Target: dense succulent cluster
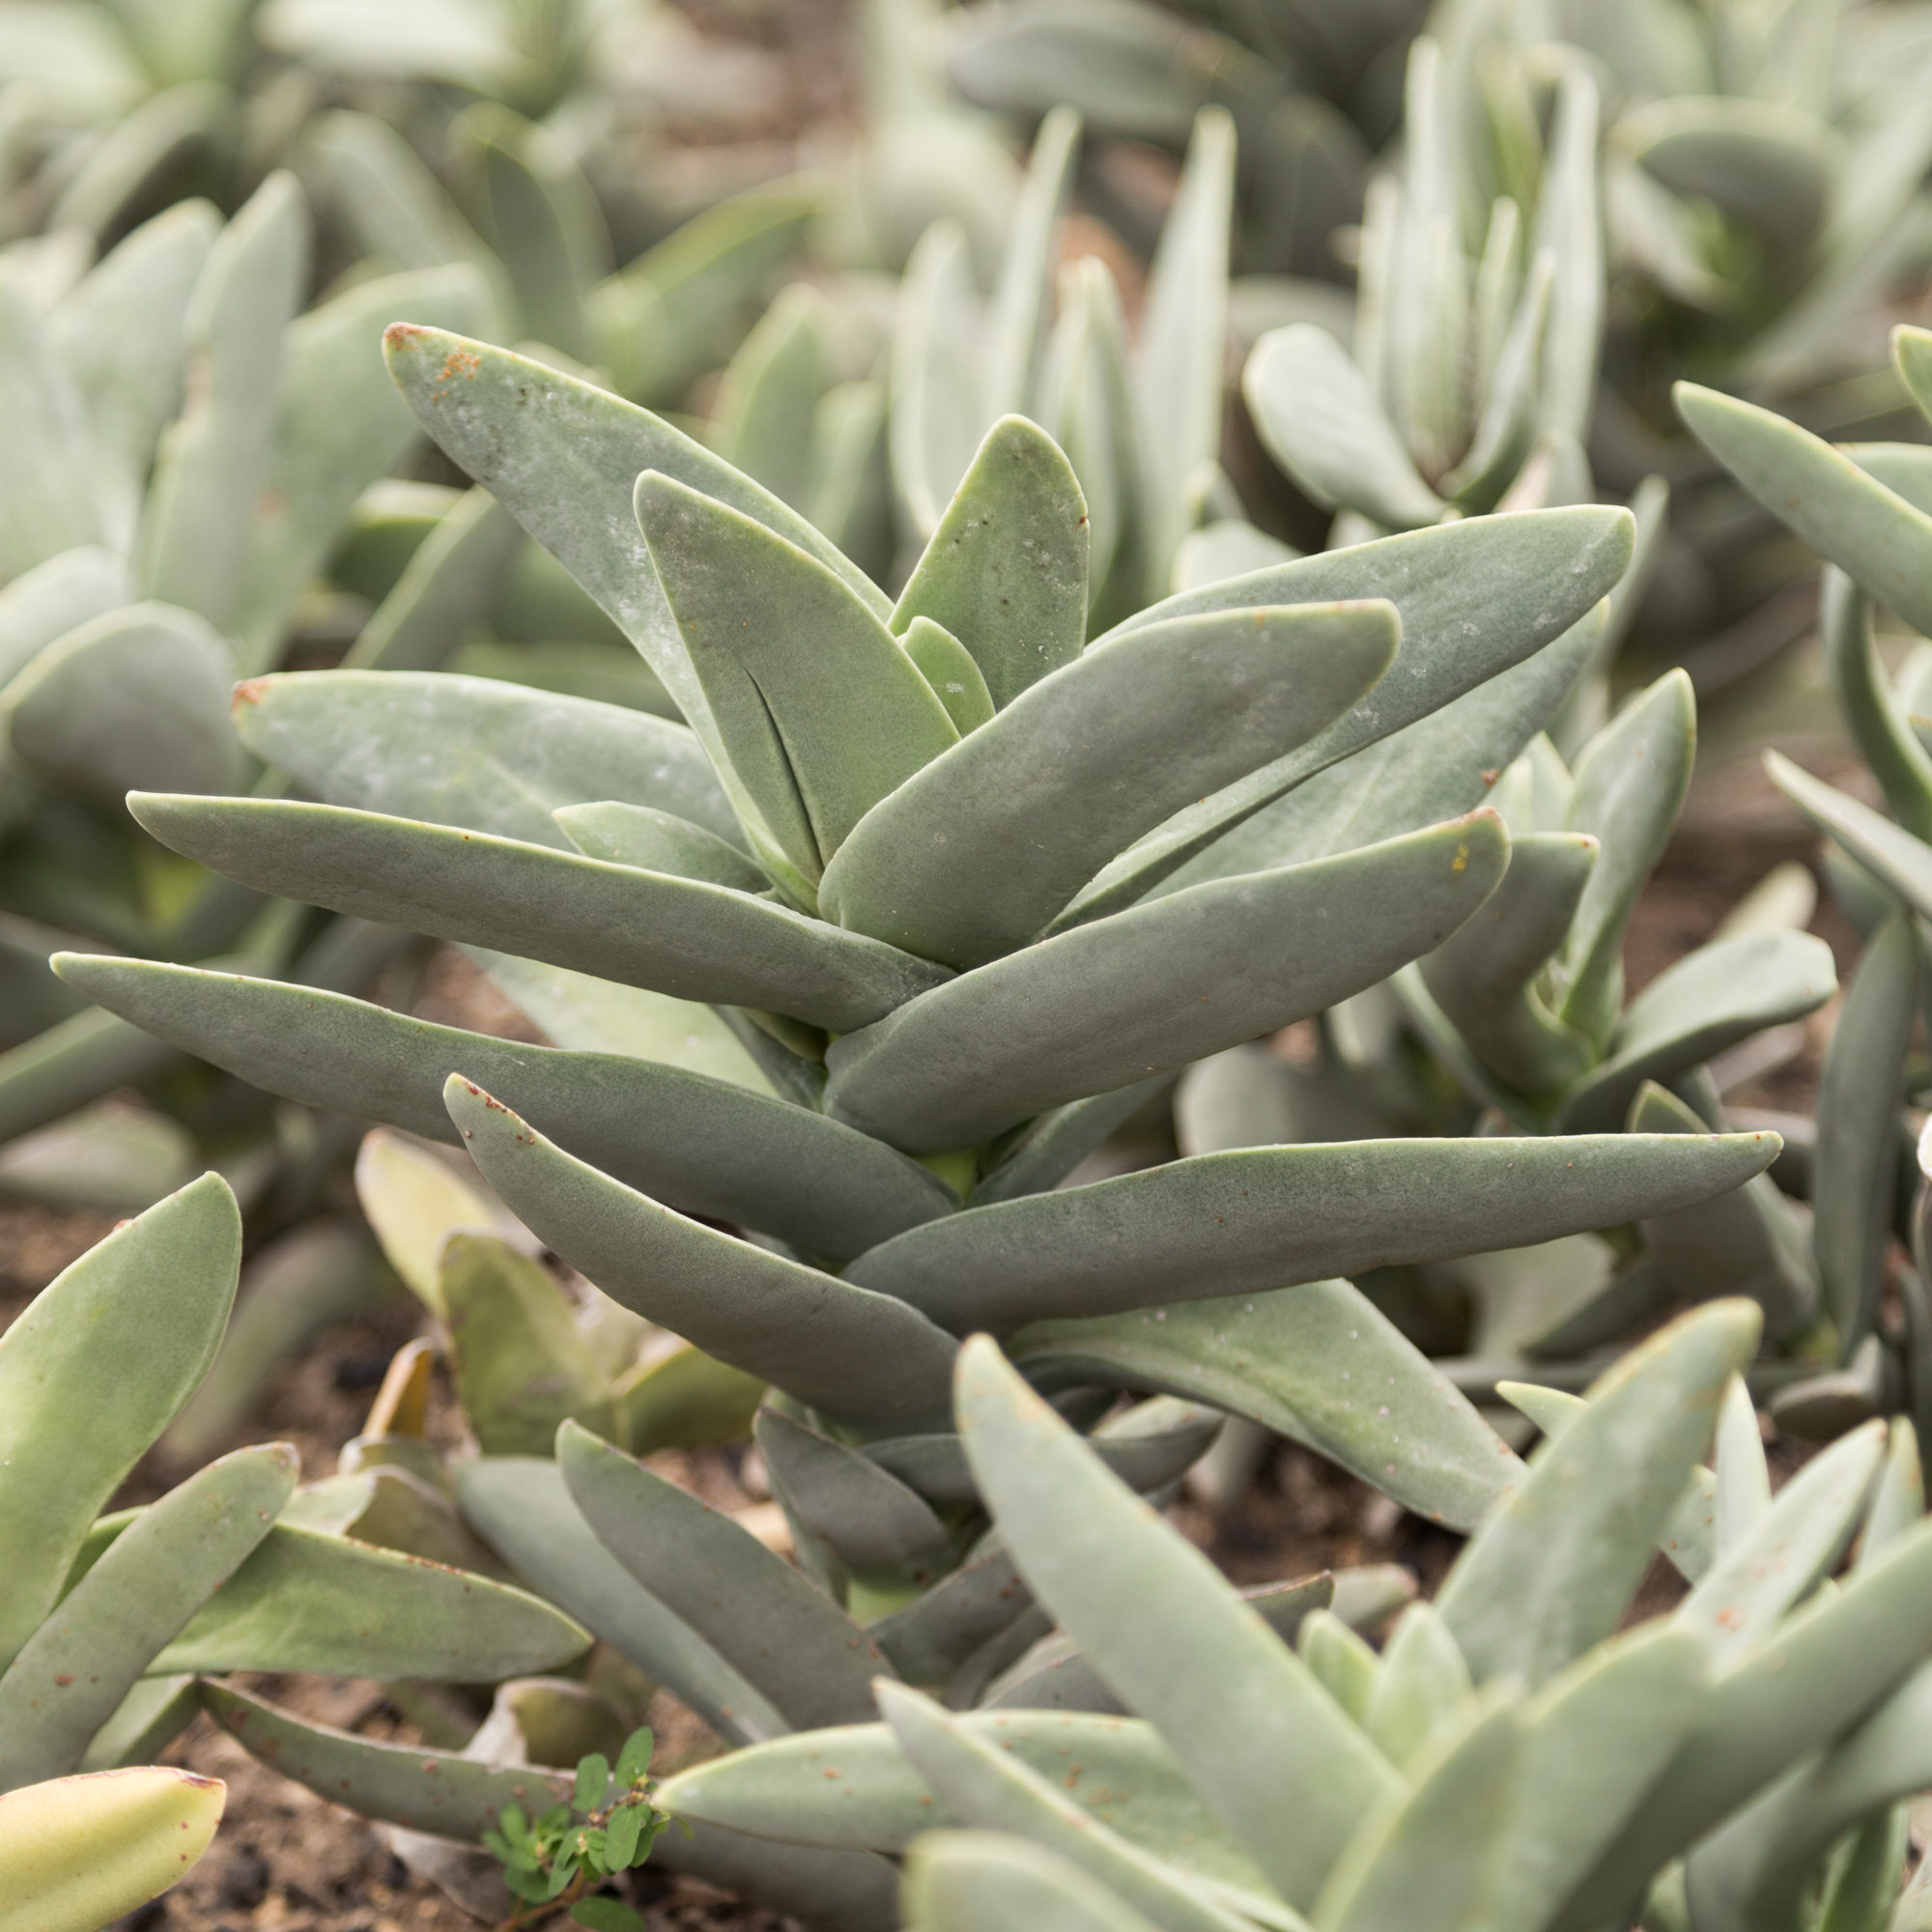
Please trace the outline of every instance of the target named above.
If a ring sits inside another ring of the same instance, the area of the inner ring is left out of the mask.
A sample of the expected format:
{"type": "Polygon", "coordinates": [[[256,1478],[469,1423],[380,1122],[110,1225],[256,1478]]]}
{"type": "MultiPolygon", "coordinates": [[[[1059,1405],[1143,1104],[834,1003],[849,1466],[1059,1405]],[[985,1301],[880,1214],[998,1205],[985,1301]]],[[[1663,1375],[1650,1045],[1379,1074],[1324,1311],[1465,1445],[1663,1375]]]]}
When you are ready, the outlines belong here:
{"type": "Polygon", "coordinates": [[[1772,1495],[1754,1411],[1738,1377],[1752,1355],[1759,1311],[1720,1299],[1651,1338],[1579,1400],[1532,1386],[1509,1391],[1549,1437],[1463,1549],[1433,1603],[1406,1609],[1379,1656],[1326,1611],[1307,1613],[1292,1639],[1271,1629],[1176,1531],[1134,1498],[983,1338],[961,1354],[956,1406],[966,1452],[1008,1548],[1089,1665],[1079,1691],[1028,1709],[959,1715],[894,1683],[875,1687],[883,1722],[804,1733],[682,1774],[658,1794],[672,1815],[735,1826],[794,1845],[907,1856],[902,1922],[925,1932],[986,1932],[1022,1923],[1109,1932],[1236,1932],[1239,1927],[1559,1927],[1617,1923],[1715,1928],[1884,1925],[1909,1856],[1903,1801],[1932,1778],[1924,1719],[1932,1629],[1924,1578],[1932,1553],[1916,1436],[1909,1423],[1868,1424],[1772,1495]],[[1625,1627],[1633,1596],[1660,1548],[1691,1585],[1675,1611],[1625,1627]],[[1851,1571],[1829,1580],[1856,1539],[1851,1571]],[[1697,1466],[1715,1434],[1715,1469],[1697,1466]]]}

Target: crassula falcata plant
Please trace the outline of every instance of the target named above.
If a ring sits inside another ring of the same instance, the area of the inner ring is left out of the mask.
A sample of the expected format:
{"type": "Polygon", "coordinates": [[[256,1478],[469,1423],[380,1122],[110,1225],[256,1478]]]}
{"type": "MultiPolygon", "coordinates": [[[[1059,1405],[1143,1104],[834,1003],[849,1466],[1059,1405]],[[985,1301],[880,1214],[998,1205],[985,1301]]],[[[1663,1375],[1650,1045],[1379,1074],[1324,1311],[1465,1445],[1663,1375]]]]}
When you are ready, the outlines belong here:
{"type": "Polygon", "coordinates": [[[1676,1320],[1578,1398],[1524,1384],[1506,1392],[1548,1436],[1475,1530],[1432,1603],[1405,1609],[1379,1654],[1326,1611],[1307,1613],[1292,1639],[1269,1628],[1179,1532],[1131,1494],[984,1337],[970,1341],[957,1363],[957,1419],[967,1455],[1008,1549],[1089,1667],[1087,1692],[1030,1708],[961,1714],[889,1680],[875,1686],[882,1721],[805,1732],[685,1771],[656,1794],[672,1815],[761,1833],[778,1842],[904,1861],[900,1922],[923,1932],[992,1932],[1021,1924],[1072,1932],[1347,1932],[1397,1923],[1446,1932],[1641,1924],[1653,1932],[1724,1932],[1920,1923],[1922,1885],[1898,1895],[1909,1861],[1906,1800],[1932,1783],[1924,1708],[1932,1690],[1931,1544],[1915,1430],[1872,1421],[1832,1447],[1773,1495],[1756,1416],[1742,1381],[1761,1317],[1753,1303],[1720,1299],[1676,1320]],[[1690,1587],[1669,1612],[1629,1622],[1632,1601],[1659,1550],[1690,1587]]]}
{"type": "Polygon", "coordinates": [[[156,838],[246,885],[464,944],[571,1042],[537,1048],[421,1023],[346,997],[208,969],[68,953],[59,971],[89,997],[271,1091],[464,1147],[512,1214],[606,1294],[772,1390],[756,1433],[810,1575],[800,1575],[582,1423],[565,1426],[561,1459],[486,1458],[458,1472],[458,1503],[520,1574],[601,1634],[621,1615],[646,1667],[740,1740],[852,1713],[878,1665],[970,1698],[1039,1634],[984,1517],[949,1408],[960,1336],[987,1329],[1150,1491],[1199,1453],[1206,1403],[1308,1441],[1423,1515],[1467,1527],[1505,1482],[1512,1459],[1464,1402],[1345,1278],[1362,1268],[1527,1244],[1690,1207],[1738,1187],[1775,1157],[1776,1136],[1587,1133],[1274,1147],[1195,1157],[1071,1190],[1054,1184],[1184,1065],[1340,1003],[1439,946],[1490,898],[1510,866],[1509,831],[1480,800],[1569,689],[1631,555],[1628,513],[1593,506],[1471,520],[1279,566],[1169,599],[1089,641],[1085,503],[1062,452],[1024,417],[994,425],[895,604],[782,503],[665,423],[569,375],[440,329],[392,328],[390,367],[426,429],[561,560],[637,643],[690,723],[444,674],[318,672],[244,682],[235,709],[243,742],[288,780],[283,797],[133,796],[130,809],[156,838]],[[1172,891],[1162,883],[1265,804],[1296,796],[1272,851],[1172,891]],[[767,1632],[817,1629],[820,1660],[767,1632]],[[1109,1420],[1120,1390],[1157,1398],[1109,1420]]]}

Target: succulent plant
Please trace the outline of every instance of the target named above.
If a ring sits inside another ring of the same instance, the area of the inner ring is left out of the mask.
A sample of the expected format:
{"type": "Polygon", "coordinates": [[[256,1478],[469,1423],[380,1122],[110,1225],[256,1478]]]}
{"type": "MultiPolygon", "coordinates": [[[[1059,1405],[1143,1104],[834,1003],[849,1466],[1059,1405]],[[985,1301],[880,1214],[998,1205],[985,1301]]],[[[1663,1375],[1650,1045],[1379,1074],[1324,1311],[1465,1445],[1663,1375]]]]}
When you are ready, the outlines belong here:
{"type": "MultiPolygon", "coordinates": [[[[1340,542],[1373,531],[1425,526],[1456,514],[1589,500],[1594,494],[1584,449],[1598,377],[1604,293],[1597,181],[1598,94],[1586,65],[1576,60],[1561,71],[1547,139],[1530,119],[1527,151],[1516,158],[1528,203],[1501,194],[1475,217],[1441,48],[1426,36],[1409,48],[1403,174],[1378,176],[1370,191],[1360,236],[1352,356],[1320,325],[1301,323],[1264,335],[1244,369],[1243,391],[1262,440],[1312,501],[1353,513],[1340,542]]],[[[1528,87],[1521,74],[1503,67],[1512,107],[1528,87]]]]}
{"type": "Polygon", "coordinates": [[[0,1795],[0,1922],[11,1932],[91,1932],[158,1895],[190,1870],[212,1842],[225,1804],[225,1784],[176,1769],[151,1766],[72,1776],[24,1786],[0,1795]]]}
{"type": "Polygon", "coordinates": [[[1932,1629],[1925,1580],[1932,1554],[1914,1429],[1873,1422],[1822,1454],[1773,1497],[1755,1417],[1739,1377],[1754,1353],[1759,1309],[1721,1299],[1682,1317],[1618,1363],[1583,1399],[1531,1386],[1509,1391],[1548,1436],[1466,1543],[1433,1603],[1406,1609],[1380,1655],[1321,1611],[1284,1641],[1182,1537],[1129,1492],[983,1336],[960,1352],[955,1405],[965,1450],[1010,1555],[1111,1694],[1095,1716],[1071,1706],[962,1715],[889,1680],[875,1686],[883,1722],[806,1731],[684,1772],[657,1794],[671,1815],[806,1847],[907,1857],[903,1922],[923,1932],[985,1932],[1018,1923],[1107,1932],[1403,1924],[1535,1928],[1621,1923],[1720,1929],[1885,1924],[1907,1858],[1903,1800],[1932,1782],[1923,1714],[1932,1629]],[[1659,1549],[1691,1585],[1674,1611],[1626,1626],[1630,1605],[1659,1549]],[[1716,1435],[1715,1471],[1697,1464],[1716,1435]]]}
{"type": "MultiPolygon", "coordinates": [[[[1476,519],[1300,561],[1169,599],[1088,643],[1084,502],[1063,454],[1022,417],[994,425],[895,607],[792,510],[653,416],[555,369],[440,330],[391,330],[394,375],[428,427],[625,626],[692,724],[441,674],[296,673],[242,684],[236,711],[246,743],[312,799],[136,795],[133,810],[163,842],[245,883],[470,945],[568,1044],[538,1048],[427,1025],[339,995],[190,966],[65,954],[58,969],[75,989],[269,1090],[464,1147],[511,1213],[606,1294],[773,1391],[756,1434],[814,1582],[599,1436],[566,1422],[561,1462],[493,1456],[457,1473],[465,1516],[513,1567],[738,1739],[853,1712],[882,1657],[918,1683],[983,1684],[1037,1634],[1005,1555],[990,1547],[947,1407],[958,1335],[991,1327],[1044,1388],[1166,1395],[1113,1421],[1064,1393],[1114,1460],[1157,1490],[1200,1453],[1209,1403],[1309,1442],[1426,1516],[1472,1523],[1513,1465],[1468,1406],[1345,1279],[1357,1268],[1521,1244],[1686,1208],[1732,1189],[1774,1157],[1776,1136],[1580,1134],[1272,1148],[1212,1155],[1065,1191],[1054,1183],[1185,1063],[1331,1006],[1437,945],[1488,898],[1508,866],[1508,833],[1481,800],[1487,762],[1512,760],[1574,677],[1631,551],[1628,513],[1593,506],[1476,519]],[[1150,890],[1218,833],[1296,786],[1311,813],[1269,856],[1161,896],[1150,890]]],[[[445,1236],[434,1263],[445,1282],[462,1236],[445,1236]]]]}
{"type": "Polygon", "coordinates": [[[1081,147],[1079,117],[1060,108],[1043,123],[1003,241],[989,298],[977,287],[972,235],[956,217],[935,219],[914,244],[894,302],[890,347],[869,378],[839,382],[841,335],[870,344],[849,311],[873,296],[863,284],[791,287],[746,342],[724,376],[712,440],[719,452],[802,515],[879,583],[901,584],[926,549],[988,431],[1009,412],[1030,416],[1059,441],[1079,479],[1089,519],[1087,572],[1095,631],[1194,582],[1280,560],[1293,553],[1245,524],[1238,499],[1218,468],[1225,380],[1228,242],[1235,165],[1234,125],[1217,109],[1201,115],[1145,293],[1137,337],[1130,343],[1119,288],[1106,262],[1091,252],[1060,265],[1060,227],[1081,147]],[[1197,557],[1199,525],[1213,524],[1220,546],[1211,564],[1197,557]]]}
{"type": "Polygon", "coordinates": [[[75,1774],[146,1763],[198,1710],[198,1672],[298,1671],[482,1684],[566,1664],[588,1646],[588,1634],[547,1604],[483,1576],[412,1559],[341,1532],[360,1515],[354,1478],[298,1489],[297,1453],[285,1442],[242,1448],[209,1464],[152,1504],[100,1513],[200,1380],[214,1353],[235,1293],[242,1240],[236,1200],[220,1177],[209,1174],[123,1226],[59,1275],[0,1336],[5,1447],[0,1500],[11,1570],[0,1624],[0,1789],[12,1794],[75,1774]]]}
{"type": "MultiPolygon", "coordinates": [[[[1891,676],[1874,642],[1875,612],[1882,607],[1913,632],[1932,626],[1932,611],[1918,585],[1922,559],[1932,556],[1932,453],[1917,442],[1831,445],[1794,422],[1748,403],[1681,384],[1676,403],[1688,426],[1751,495],[1825,559],[1819,633],[1827,672],[1846,728],[1875,778],[1884,812],[1819,781],[1773,752],[1765,757],[1773,780],[1831,844],[1827,869],[1867,942],[1826,1057],[1810,1167],[1817,1271],[1838,1340],[1837,1398],[1853,1414],[1907,1391],[1916,1416],[1932,1405],[1923,1250],[1911,1206],[1918,1177],[1904,1104],[1924,1077],[1909,1052],[1925,968],[1919,920],[1932,905],[1932,769],[1921,717],[1932,648],[1918,642],[1891,676]],[[1895,1280],[1911,1323],[1907,1336],[1889,1335],[1877,1318],[1887,1283],[1895,1280]],[[1887,1247],[1894,1233],[1918,1247],[1919,1268],[1890,1269],[1887,1247]]],[[[1900,327],[1891,339],[1899,381],[1932,413],[1932,332],[1900,327]]]]}
{"type": "MultiPolygon", "coordinates": [[[[1721,1092],[1708,1065],[1759,1034],[1817,1010],[1836,990],[1831,948],[1783,922],[1809,918],[1808,891],[1791,908],[1752,907],[1625,1002],[1621,961],[1632,912],[1667,841],[1689,783],[1696,737],[1690,682],[1680,669],[1635,696],[1584,746],[1573,772],[1544,734],[1495,778],[1488,798],[1512,832],[1510,869],[1480,914],[1440,948],[1326,1016],[1290,1058],[1277,1043],[1255,1042],[1202,1062],[1183,1075],[1175,1105],[1179,1147],[1190,1155],[1250,1146],[1447,1131],[1710,1133],[1727,1124],[1721,1092]]],[[[1579,1386],[1601,1369],[1605,1348],[1622,1345],[1670,1308],[1726,1291],[1761,1300],[1770,1349],[1755,1384],[1760,1393],[1811,1378],[1824,1348],[1818,1271],[1803,1211],[1768,1175],[1726,1196],[1620,1231],[1380,1277],[1369,1290],[1467,1391],[1487,1401],[1498,1376],[1537,1374],[1579,1386]]],[[[1175,876],[1184,886],[1204,864],[1234,869],[1295,826],[1296,794],[1289,794],[1175,876]]],[[[1426,754],[1408,760],[1405,781],[1426,781],[1426,754]]]]}
{"type": "MultiPolygon", "coordinates": [[[[1242,253],[1250,272],[1338,280],[1342,270],[1330,246],[1333,230],[1359,217],[1370,155],[1395,133],[1400,124],[1404,51],[1428,11],[1418,0],[1380,0],[1365,7],[1312,0],[1242,10],[1202,5],[1154,6],[1140,0],[1007,0],[972,8],[950,26],[949,68],[955,84],[968,99],[1020,117],[1037,117],[1063,102],[1076,106],[1100,135],[1180,148],[1199,110],[1212,103],[1232,113],[1241,136],[1242,253]]],[[[1136,206],[1117,189],[1102,208],[1131,233],[1136,206]]]]}
{"type": "Polygon", "coordinates": [[[380,328],[401,310],[430,307],[453,323],[487,318],[488,293],[475,269],[463,266],[371,279],[304,314],[310,223],[299,188],[287,174],[273,176],[225,227],[205,203],[184,203],[143,225],[48,306],[18,279],[0,290],[6,335],[0,369],[14,427],[3,484],[8,530],[0,569],[0,1142],[46,1129],[0,1156],[13,1190],[128,1210],[160,1198],[216,1155],[268,1218],[286,1224],[307,1211],[328,1129],[288,1116],[279,1133],[258,1105],[112,1017],[50,989],[46,956],[79,935],[142,954],[252,959],[264,970],[358,987],[397,950],[401,936],[272,905],[163,856],[126,815],[123,793],[136,780],[215,791],[249,781],[249,761],[227,720],[226,692],[235,677],[277,664],[315,575],[337,544],[362,491],[417,444],[379,362],[380,328]],[[138,1083],[164,1104],[160,1112],[85,1111],[110,1092],[138,1083]]]}

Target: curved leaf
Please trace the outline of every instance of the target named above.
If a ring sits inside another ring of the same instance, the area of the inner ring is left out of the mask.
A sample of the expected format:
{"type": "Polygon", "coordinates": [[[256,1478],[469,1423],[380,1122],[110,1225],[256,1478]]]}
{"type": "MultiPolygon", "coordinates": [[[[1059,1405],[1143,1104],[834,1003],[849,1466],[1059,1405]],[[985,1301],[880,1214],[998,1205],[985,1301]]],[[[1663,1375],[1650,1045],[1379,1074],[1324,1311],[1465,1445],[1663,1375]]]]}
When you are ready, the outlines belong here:
{"type": "Polygon", "coordinates": [[[877,1424],[924,1421],[944,1412],[954,1344],[923,1316],[890,1294],[876,1294],[692,1222],[564,1153],[478,1088],[454,1075],[445,1090],[445,1101],[472,1157],[512,1211],[603,1291],[734,1366],[769,1380],[818,1409],[877,1424]]]}
{"type": "Polygon", "coordinates": [[[237,1451],[203,1469],[138,1515],[62,1601],[58,1610],[25,1644],[0,1679],[0,1790],[75,1771],[91,1739],[110,1718],[156,1656],[266,1537],[294,1490],[298,1459],[287,1443],[237,1451]]]}
{"type": "Polygon", "coordinates": [[[60,954],[60,976],[104,1007],[259,1086],[308,1105],[380,1121],[429,1139],[458,1143],[442,1099],[445,1081],[459,1069],[500,1097],[586,1162],[689,1211],[759,1229],[815,1253],[844,1259],[954,1205],[948,1188],[919,1164],[824,1117],[721,1081],[625,1055],[572,1053],[440,1027],[337,994],[193,968],[92,955],[60,954]]]}
{"type": "Polygon", "coordinates": [[[977,663],[996,710],[1006,707],[1037,680],[1077,659],[1085,634],[1088,594],[1088,508],[1069,464],[1043,430],[1020,415],[1006,415],[990,427],[930,537],[890,618],[891,632],[903,638],[918,617],[929,618],[958,641],[977,663]]]}
{"type": "Polygon", "coordinates": [[[900,1236],[850,1264],[847,1280],[906,1299],[956,1333],[1010,1329],[1031,1319],[1102,1313],[1272,1289],[1374,1267],[1533,1243],[1688,1204],[1732,1188],[1769,1165],[1779,1146],[1776,1135],[1757,1133],[1708,1137],[1622,1135],[1446,1141],[1401,1140],[1280,1147],[1200,1155],[1074,1189],[977,1208],[900,1236]]]}
{"type": "Polygon", "coordinates": [[[951,977],[945,970],[759,898],[699,882],[612,866],[516,840],[333,807],[259,799],[204,800],[136,793],[129,808],[161,841],[245,884],[439,937],[473,943],[681,997],[767,1009],[836,1029],[868,1025],[905,999],[951,977]]]}
{"type": "Polygon", "coordinates": [[[1405,1336],[1347,1281],[1331,1280],[1268,1293],[1196,1301],[1087,1320],[1038,1321],[1019,1329],[1008,1345],[1013,1362],[1043,1389],[1098,1385],[1162,1390],[1247,1417],[1335,1461],[1420,1516],[1467,1531],[1479,1521],[1521,1467],[1474,1409],[1441,1378],[1405,1336]]]}
{"type": "Polygon", "coordinates": [[[799,1727],[841,1721],[870,1707],[873,1677],[891,1670],[883,1655],[835,1602],[736,1522],[572,1422],[557,1434],[558,1463],[574,1500],[599,1540],[637,1580],[694,1629],[799,1727]]]}
{"type": "Polygon", "coordinates": [[[326,804],[448,825],[565,848],[552,815],[559,808],[611,799],[669,811],[741,846],[743,837],[697,740],[686,727],[638,711],[489,679],[428,671],[349,669],[262,676],[236,688],[234,721],[244,745],[326,804]]]}
{"type": "Polygon", "coordinates": [[[0,1543],[8,1550],[8,1588],[0,1604],[0,1659],[10,1663],[55,1603],[90,1527],[122,1481],[197,1385],[214,1357],[239,1279],[242,1232],[234,1197],[224,1180],[210,1173],[120,1228],[74,1262],[16,1318],[0,1340],[0,1543]]]}
{"type": "Polygon", "coordinates": [[[1065,933],[971,972],[834,1044],[827,1053],[826,1111],[872,1134],[916,1151],[973,1145],[1047,1108],[1117,1089],[1286,1025],[1365,988],[1448,936],[1486,897],[1507,866],[1507,836],[1495,815],[1485,812],[1333,859],[1205,884],[1065,933]]]}
{"type": "Polygon", "coordinates": [[[980,1337],[961,1352],[957,1415],[979,1485],[1036,1593],[1131,1706],[1156,1723],[1189,1778],[1290,1904],[1305,1907],[1328,1874],[1364,1810],[1399,1788],[1396,1774],[1208,1560],[1098,1463],[1078,1438],[980,1337]],[[1170,1633],[1185,1628],[1191,1642],[1177,1650],[1170,1633]],[[1293,1833],[1279,1829],[1285,1811],[1298,1822],[1293,1833]]]}
{"type": "Polygon", "coordinates": [[[1004,712],[927,765],[867,812],[828,868],[818,893],[822,915],[924,956],[964,968],[984,963],[1031,940],[1108,859],[1179,809],[1307,739],[1354,702],[1388,666],[1400,637],[1390,606],[1300,606],[1198,616],[1127,634],[1076,659],[1030,687],[1004,712]]]}
{"type": "Polygon", "coordinates": [[[687,1623],[642,1587],[597,1539],[572,1498],[560,1468],[554,1460],[484,1457],[462,1464],[455,1477],[459,1503],[467,1519],[534,1587],[656,1681],[661,1682],[730,1741],[744,1746],[782,1735],[790,1726],[775,1706],[687,1623]]]}

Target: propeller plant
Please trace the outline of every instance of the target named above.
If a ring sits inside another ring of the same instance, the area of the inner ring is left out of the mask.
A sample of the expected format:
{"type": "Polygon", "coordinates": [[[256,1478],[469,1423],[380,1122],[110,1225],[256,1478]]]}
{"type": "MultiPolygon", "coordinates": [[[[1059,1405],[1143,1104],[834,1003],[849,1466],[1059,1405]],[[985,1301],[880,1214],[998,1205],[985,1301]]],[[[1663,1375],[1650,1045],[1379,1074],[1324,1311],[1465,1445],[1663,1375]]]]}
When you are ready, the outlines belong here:
{"type": "Polygon", "coordinates": [[[1284,1639],[1171,1526],[1132,1496],[985,1337],[961,1351],[955,1403],[964,1448],[1008,1550],[1107,1693],[1096,1705],[952,1713],[900,1683],[875,1686],[883,1722],[807,1731],[692,1769],[662,1785],[654,1801],[675,1817],[755,1832],[793,1845],[907,1857],[902,1921],[924,1932],[989,1932],[1019,1923],[1101,1932],[1494,1925],[1516,1931],[1631,1922],[1710,1931],[1887,1923],[1909,1857],[1903,1801],[1932,1783],[1926,1730],[1932,1548],[1912,1425],[1870,1423],[1817,1458],[1774,1497],[1743,1371],[1755,1350],[1758,1308],[1721,1299],[1681,1318],[1621,1362],[1581,1399],[1529,1386],[1508,1391],[1548,1436],[1474,1531],[1432,1604],[1407,1607],[1379,1655],[1322,1611],[1284,1639]],[[1627,1625],[1632,1599],[1660,1549],[1691,1586],[1670,1612],[1627,1625]],[[1716,1435],[1715,1471],[1697,1464],[1716,1435]]]}
{"type": "Polygon", "coordinates": [[[982,1684],[1032,1639],[1028,1599],[984,1525],[948,1405],[959,1336],[989,1328],[1151,1490],[1178,1476],[1206,1439],[1190,1401],[1254,1417],[1324,1452],[1425,1516],[1470,1525],[1505,1482],[1512,1460],[1470,1408],[1345,1278],[1355,1269],[1524,1244],[1690,1207],[1739,1186],[1776,1154],[1776,1136],[1588,1133],[1268,1148],[1202,1157],[1056,1192],[1077,1162],[1186,1064],[1335,1005],[1440,945],[1487,901],[1509,867],[1509,833],[1478,801],[1568,689],[1630,557],[1629,514],[1596,505],[1470,520],[1269,569],[1163,601],[1088,642],[1087,508],[1061,450],[1023,417],[994,425],[895,605],[787,506],[664,422],[567,374],[445,331],[405,326],[388,337],[395,379],[435,438],[561,559],[640,648],[691,724],[443,674],[308,672],[244,682],[235,703],[243,741],[309,798],[136,794],[131,809],[160,840],[245,884],[467,944],[576,1043],[537,1048],[425,1024],[336,994],[195,967],[68,953],[58,970],[87,996],[273,1092],[463,1146],[512,1213],[604,1293],[773,1390],[756,1433],[814,1581],[580,1424],[565,1426],[561,1462],[486,1457],[457,1477],[467,1518],[529,1580],[602,1634],[623,1622],[638,1661],[737,1738],[853,1714],[881,1660],[914,1682],[982,1684]],[[1160,896],[1151,889],[1223,831],[1297,790],[1320,835],[1160,896]],[[1181,1399],[1103,1419],[1121,1389],[1181,1399]]]}

